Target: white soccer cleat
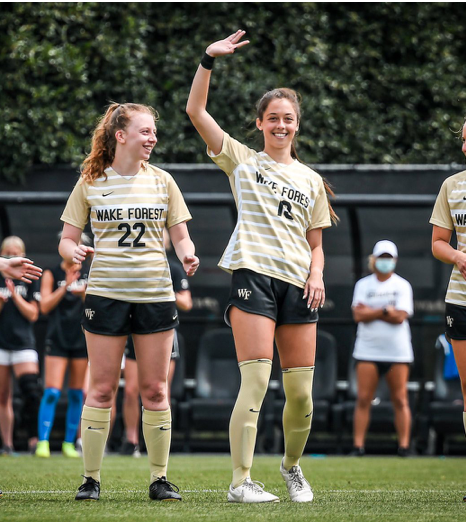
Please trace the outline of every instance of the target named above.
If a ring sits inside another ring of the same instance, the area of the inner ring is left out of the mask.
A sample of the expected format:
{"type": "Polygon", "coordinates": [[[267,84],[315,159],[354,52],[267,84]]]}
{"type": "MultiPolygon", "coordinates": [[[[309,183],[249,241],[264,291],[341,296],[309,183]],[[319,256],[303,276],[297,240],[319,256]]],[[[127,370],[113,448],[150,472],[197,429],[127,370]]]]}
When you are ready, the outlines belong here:
{"type": "Polygon", "coordinates": [[[254,482],[248,477],[241,485],[234,489],[230,484],[228,495],[228,502],[241,503],[255,503],[280,502],[278,497],[263,490],[264,485],[258,482],[254,482]]]}
{"type": "Polygon", "coordinates": [[[283,466],[283,459],[280,468],[280,472],[287,486],[287,488],[292,502],[312,502],[314,497],[312,489],[309,483],[305,478],[299,465],[293,467],[287,472],[283,466]]]}

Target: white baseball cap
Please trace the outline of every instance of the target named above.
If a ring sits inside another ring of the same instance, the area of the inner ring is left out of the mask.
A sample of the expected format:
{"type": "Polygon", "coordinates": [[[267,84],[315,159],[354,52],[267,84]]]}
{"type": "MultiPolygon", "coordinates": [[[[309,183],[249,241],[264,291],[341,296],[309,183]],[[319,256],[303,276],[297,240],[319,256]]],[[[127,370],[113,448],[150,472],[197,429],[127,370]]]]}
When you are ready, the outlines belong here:
{"type": "Polygon", "coordinates": [[[392,241],[386,240],[381,240],[375,244],[372,254],[374,257],[378,257],[384,254],[388,254],[395,258],[398,258],[398,251],[396,245],[392,241]]]}

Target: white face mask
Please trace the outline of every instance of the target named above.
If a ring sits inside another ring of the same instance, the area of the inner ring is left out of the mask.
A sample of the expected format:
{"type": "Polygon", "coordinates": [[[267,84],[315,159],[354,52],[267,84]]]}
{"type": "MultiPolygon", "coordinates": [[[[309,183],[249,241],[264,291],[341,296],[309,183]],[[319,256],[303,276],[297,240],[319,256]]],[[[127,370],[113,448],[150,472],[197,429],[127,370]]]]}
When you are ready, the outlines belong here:
{"type": "Polygon", "coordinates": [[[396,259],[392,258],[377,258],[375,262],[375,267],[379,272],[383,274],[387,274],[392,272],[395,270],[396,264],[396,259]]]}

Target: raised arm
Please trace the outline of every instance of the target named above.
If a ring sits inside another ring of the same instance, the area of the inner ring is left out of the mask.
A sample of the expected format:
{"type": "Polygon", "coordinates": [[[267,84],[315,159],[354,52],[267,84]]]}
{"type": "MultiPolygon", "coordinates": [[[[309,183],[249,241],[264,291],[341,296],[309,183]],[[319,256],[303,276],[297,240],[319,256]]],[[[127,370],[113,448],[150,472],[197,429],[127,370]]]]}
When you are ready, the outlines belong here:
{"type": "Polygon", "coordinates": [[[225,55],[234,53],[236,49],[248,44],[248,40],[240,42],[246,31],[239,30],[223,40],[215,42],[208,46],[206,50],[206,54],[198,68],[193,81],[187,104],[186,111],[196,129],[211,151],[216,155],[220,153],[223,145],[223,136],[224,132],[206,109],[212,67],[214,58],[225,55]]]}

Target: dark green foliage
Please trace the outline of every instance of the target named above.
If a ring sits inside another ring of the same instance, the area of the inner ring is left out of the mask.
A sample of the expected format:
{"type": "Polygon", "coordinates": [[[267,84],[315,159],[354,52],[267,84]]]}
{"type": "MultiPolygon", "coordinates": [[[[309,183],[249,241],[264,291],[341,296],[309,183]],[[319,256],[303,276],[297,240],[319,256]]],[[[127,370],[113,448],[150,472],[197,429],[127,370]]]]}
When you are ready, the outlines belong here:
{"type": "Polygon", "coordinates": [[[466,103],[464,59],[466,49],[464,7],[461,3],[88,3],[0,3],[0,176],[18,182],[32,164],[80,163],[89,147],[89,136],[96,121],[109,101],[133,101],[153,105],[160,113],[159,140],[153,162],[206,162],[204,147],[191,125],[184,111],[192,77],[207,44],[243,27],[252,44],[233,55],[216,61],[208,109],[228,133],[244,141],[254,127],[254,104],[264,91],[281,85],[297,89],[303,98],[303,117],[298,148],[301,158],[308,163],[447,163],[461,160],[460,146],[453,132],[461,128],[466,103]]]}

